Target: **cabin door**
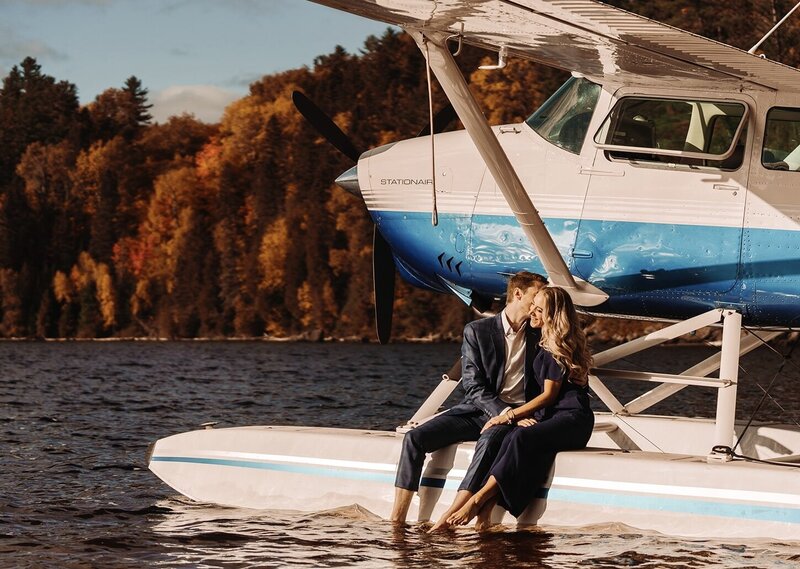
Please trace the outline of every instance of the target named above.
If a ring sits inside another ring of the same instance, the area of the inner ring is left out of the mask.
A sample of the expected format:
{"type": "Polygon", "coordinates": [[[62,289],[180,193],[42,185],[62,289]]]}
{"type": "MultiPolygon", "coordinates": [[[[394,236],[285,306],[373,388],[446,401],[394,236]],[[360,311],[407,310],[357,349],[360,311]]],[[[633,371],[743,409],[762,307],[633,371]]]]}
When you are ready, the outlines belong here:
{"type": "MultiPolygon", "coordinates": [[[[620,147],[642,146],[641,152],[597,150],[573,254],[577,275],[610,293],[619,306],[611,307],[649,316],[684,318],[722,302],[735,303],[740,300],[739,277],[743,220],[746,202],[749,164],[744,158],[746,146],[738,146],[731,155],[721,160],[651,155],[645,152],[646,143],[663,149],[668,142],[659,141],[658,129],[668,130],[659,117],[636,116],[638,124],[624,131],[627,136],[634,137],[640,127],[645,141],[627,140],[620,147]]],[[[735,131],[724,131],[735,122],[720,114],[717,124],[706,119],[705,128],[727,132],[715,136],[726,138],[719,146],[735,142],[735,131]]],[[[740,133],[739,140],[750,146],[746,130],[740,133]]],[[[701,151],[713,150],[706,142],[701,151]]],[[[681,142],[682,148],[690,148],[689,142],[681,142]]]]}

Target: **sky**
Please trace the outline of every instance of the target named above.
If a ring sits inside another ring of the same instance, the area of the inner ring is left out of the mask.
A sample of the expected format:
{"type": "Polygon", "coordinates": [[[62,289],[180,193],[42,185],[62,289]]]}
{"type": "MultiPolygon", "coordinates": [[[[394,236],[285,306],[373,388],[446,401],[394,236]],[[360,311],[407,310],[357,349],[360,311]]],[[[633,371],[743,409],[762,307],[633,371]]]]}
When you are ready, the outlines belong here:
{"type": "Polygon", "coordinates": [[[262,76],[313,64],[314,57],[332,52],[337,44],[351,53],[358,53],[368,35],[382,35],[388,25],[338,11],[303,0],[0,0],[0,77],[4,77],[27,56],[35,57],[44,74],[76,84],[81,104],[87,104],[107,88],[121,88],[128,77],[135,75],[149,91],[153,119],[162,123],[171,115],[187,112],[206,122],[218,122],[226,105],[248,93],[248,85],[262,76]]]}

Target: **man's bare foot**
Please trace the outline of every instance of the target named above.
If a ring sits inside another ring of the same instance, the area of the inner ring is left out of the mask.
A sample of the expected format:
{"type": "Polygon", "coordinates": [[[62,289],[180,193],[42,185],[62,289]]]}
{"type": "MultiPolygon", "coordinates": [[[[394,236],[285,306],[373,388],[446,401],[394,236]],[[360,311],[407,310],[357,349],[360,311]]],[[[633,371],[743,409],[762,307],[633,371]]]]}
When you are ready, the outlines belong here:
{"type": "Polygon", "coordinates": [[[389,520],[396,524],[405,524],[408,512],[414,493],[413,491],[401,488],[395,488],[395,498],[392,511],[389,520]]]}

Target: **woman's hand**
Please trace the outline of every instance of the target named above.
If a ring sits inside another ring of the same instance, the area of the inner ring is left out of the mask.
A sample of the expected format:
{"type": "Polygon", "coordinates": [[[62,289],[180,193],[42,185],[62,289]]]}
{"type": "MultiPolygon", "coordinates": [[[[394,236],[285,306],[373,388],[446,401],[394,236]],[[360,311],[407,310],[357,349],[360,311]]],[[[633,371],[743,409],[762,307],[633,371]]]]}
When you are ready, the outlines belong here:
{"type": "Polygon", "coordinates": [[[482,433],[494,426],[501,425],[506,425],[511,423],[511,419],[506,413],[493,417],[486,422],[481,431],[482,433]]]}
{"type": "Polygon", "coordinates": [[[525,418],[527,419],[522,419],[517,422],[517,425],[521,427],[529,427],[535,425],[538,421],[534,419],[530,418],[525,418]]]}

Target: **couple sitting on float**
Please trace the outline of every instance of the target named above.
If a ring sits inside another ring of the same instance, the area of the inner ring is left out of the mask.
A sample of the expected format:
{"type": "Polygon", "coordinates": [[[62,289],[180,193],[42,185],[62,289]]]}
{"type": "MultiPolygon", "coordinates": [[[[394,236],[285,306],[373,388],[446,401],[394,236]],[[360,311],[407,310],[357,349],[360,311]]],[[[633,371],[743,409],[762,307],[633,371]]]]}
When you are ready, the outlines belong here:
{"type": "Polygon", "coordinates": [[[509,278],[506,307],[495,316],[470,322],[464,329],[462,351],[462,384],[465,394],[463,402],[406,433],[396,476],[395,502],[391,516],[393,522],[405,522],[413,494],[418,490],[426,454],[463,441],[476,441],[474,455],[453,503],[429,531],[466,524],[477,517],[476,529],[489,528],[493,506],[499,505],[518,518],[535,496],[557,452],[585,448],[592,433],[594,418],[590,409],[587,387],[591,355],[572,300],[564,289],[548,286],[544,276],[528,272],[520,272],[509,278]]]}

